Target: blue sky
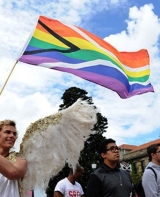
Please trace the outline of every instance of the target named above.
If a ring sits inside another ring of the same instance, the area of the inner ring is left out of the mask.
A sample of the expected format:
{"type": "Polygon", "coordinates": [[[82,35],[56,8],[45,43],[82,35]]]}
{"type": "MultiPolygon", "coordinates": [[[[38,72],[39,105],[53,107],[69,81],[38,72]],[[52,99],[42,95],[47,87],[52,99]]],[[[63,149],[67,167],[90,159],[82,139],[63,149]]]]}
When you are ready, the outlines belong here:
{"type": "MultiPolygon", "coordinates": [[[[160,126],[159,122],[160,112],[160,84],[159,80],[160,72],[160,24],[159,1],[155,0],[150,1],[148,0],[84,0],[45,0],[47,1],[29,0],[25,1],[19,0],[0,0],[0,52],[1,56],[0,61],[0,87],[2,88],[15,62],[18,58],[34,28],[40,14],[51,18],[55,18],[69,24],[77,25],[95,34],[108,42],[120,51],[136,51],[142,48],[148,49],[150,57],[150,65],[151,71],[150,80],[155,89],[155,93],[149,93],[122,100],[116,93],[92,83],[72,75],[39,67],[35,67],[19,62],[16,66],[11,76],[0,97],[0,120],[8,118],[16,120],[19,133],[19,138],[17,142],[16,149],[18,152],[21,139],[28,125],[38,119],[57,112],[58,106],[62,103],[61,97],[65,90],[70,87],[75,86],[86,90],[93,99],[95,105],[99,108],[102,115],[108,118],[109,127],[107,130],[106,137],[111,137],[116,139],[118,145],[127,144],[139,145],[146,142],[159,138],[160,132],[160,126]]],[[[43,193],[39,193],[35,197],[45,197],[43,193]]]]}

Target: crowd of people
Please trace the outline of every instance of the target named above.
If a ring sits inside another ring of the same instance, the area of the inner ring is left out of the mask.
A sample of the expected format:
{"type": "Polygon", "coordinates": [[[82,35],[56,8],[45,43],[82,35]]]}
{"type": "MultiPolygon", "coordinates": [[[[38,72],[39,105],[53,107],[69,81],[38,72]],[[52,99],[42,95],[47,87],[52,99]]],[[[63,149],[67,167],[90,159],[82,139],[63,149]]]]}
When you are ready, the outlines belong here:
{"type": "MultiPolygon", "coordinates": [[[[121,169],[119,163],[120,159],[119,148],[116,143],[114,139],[109,138],[102,141],[99,148],[99,153],[103,161],[100,167],[93,171],[90,175],[87,186],[86,194],[84,194],[82,187],[78,181],[83,175],[84,169],[81,165],[77,164],[75,168],[70,170],[68,177],[66,177],[58,182],[54,190],[53,197],[116,197],[137,197],[137,195],[134,191],[133,183],[129,172],[121,169]]],[[[25,175],[27,168],[27,162],[25,158],[13,151],[11,151],[16,141],[18,134],[16,127],[16,123],[11,120],[4,120],[0,122],[0,197],[20,197],[19,181],[21,181],[25,175]]],[[[147,148],[148,157],[150,161],[144,172],[142,179],[142,183],[145,194],[146,197],[160,197],[160,178],[159,174],[160,168],[160,144],[153,144],[147,148]],[[153,170],[148,169],[152,168],[153,170]]]]}

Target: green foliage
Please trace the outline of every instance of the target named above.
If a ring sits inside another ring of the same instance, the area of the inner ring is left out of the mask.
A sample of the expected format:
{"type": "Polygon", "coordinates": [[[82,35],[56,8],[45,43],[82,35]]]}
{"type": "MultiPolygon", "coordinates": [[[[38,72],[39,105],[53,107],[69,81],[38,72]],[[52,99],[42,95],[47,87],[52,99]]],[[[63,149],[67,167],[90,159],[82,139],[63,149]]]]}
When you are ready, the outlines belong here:
{"type": "Polygon", "coordinates": [[[131,173],[133,174],[131,174],[132,182],[135,184],[142,179],[142,174],[141,173],[135,174],[131,173]]]}
{"type": "Polygon", "coordinates": [[[130,163],[132,167],[132,173],[131,174],[132,182],[135,184],[142,179],[142,173],[137,173],[136,167],[133,163],[133,162],[130,161],[130,163]]]}
{"type": "Polygon", "coordinates": [[[63,98],[63,105],[62,103],[59,107],[61,108],[59,110],[65,109],[72,105],[74,103],[80,98],[83,100],[86,100],[90,103],[88,104],[93,104],[92,99],[92,98],[87,96],[87,92],[86,91],[76,87],[72,87],[68,89],[67,89],[61,98],[62,100],[63,98]]]}
{"type": "MultiPolygon", "coordinates": [[[[100,165],[101,161],[101,159],[98,152],[100,143],[104,138],[102,134],[106,132],[106,130],[108,127],[108,123],[107,118],[102,116],[101,113],[97,113],[97,122],[94,126],[94,130],[97,130],[96,134],[92,134],[85,142],[84,144],[84,148],[81,152],[80,155],[79,162],[84,168],[84,174],[82,179],[80,183],[82,186],[85,193],[88,179],[90,174],[93,170],[92,168],[92,164],[97,164],[97,168],[100,165]]],[[[76,87],[71,87],[65,91],[61,99],[63,99],[63,104],[60,105],[60,110],[67,108],[70,106],[80,98],[83,100],[88,100],[89,104],[93,104],[92,97],[88,97],[87,94],[88,94],[86,91],[76,87]]],[[[57,182],[67,176],[68,176],[68,165],[66,164],[62,170],[57,175],[52,177],[49,182],[48,187],[46,191],[47,197],[53,197],[53,192],[57,182]]]]}

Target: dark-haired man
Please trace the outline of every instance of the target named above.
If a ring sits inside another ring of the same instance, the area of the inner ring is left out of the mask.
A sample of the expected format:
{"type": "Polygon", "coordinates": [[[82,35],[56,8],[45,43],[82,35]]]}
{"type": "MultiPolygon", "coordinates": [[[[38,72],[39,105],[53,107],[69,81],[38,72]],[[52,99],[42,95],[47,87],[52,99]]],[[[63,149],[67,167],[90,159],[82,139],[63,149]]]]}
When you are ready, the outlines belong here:
{"type": "Polygon", "coordinates": [[[100,145],[99,152],[103,161],[102,165],[96,170],[91,174],[87,185],[87,190],[86,197],[128,197],[132,196],[132,183],[131,178],[129,173],[123,170],[121,170],[117,164],[118,164],[120,156],[119,153],[119,149],[116,144],[115,140],[114,140],[110,138],[108,139],[104,139],[100,145]]]}
{"type": "Polygon", "coordinates": [[[54,190],[54,197],[81,197],[85,196],[82,194],[84,194],[83,190],[81,186],[77,181],[78,180],[83,176],[84,169],[83,168],[83,167],[78,164],[77,165],[74,173],[72,169],[71,169],[68,177],[65,178],[59,181],[56,186],[54,190]]]}
{"type": "Polygon", "coordinates": [[[154,144],[150,145],[147,149],[147,153],[150,161],[144,172],[142,179],[142,184],[144,189],[145,195],[147,197],[160,197],[160,143],[156,144],[154,144]],[[151,167],[154,171],[150,170],[152,169],[147,169],[147,167],[151,167]]]}

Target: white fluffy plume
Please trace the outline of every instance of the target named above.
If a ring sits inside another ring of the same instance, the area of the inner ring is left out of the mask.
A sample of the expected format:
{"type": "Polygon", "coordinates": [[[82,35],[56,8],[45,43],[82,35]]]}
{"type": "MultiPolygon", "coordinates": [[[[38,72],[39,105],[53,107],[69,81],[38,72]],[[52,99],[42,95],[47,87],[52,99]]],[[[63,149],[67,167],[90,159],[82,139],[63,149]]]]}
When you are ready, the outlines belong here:
{"type": "Polygon", "coordinates": [[[30,125],[27,129],[22,141],[20,149],[20,153],[27,159],[28,163],[28,169],[26,175],[21,183],[22,191],[23,196],[27,190],[36,189],[34,188],[44,189],[47,187],[49,179],[52,175],[56,175],[64,166],[66,161],[74,168],[78,161],[80,155],[80,151],[84,148],[84,141],[88,138],[91,133],[95,133],[95,131],[92,131],[94,125],[97,121],[97,115],[96,117],[97,110],[94,106],[87,103],[87,101],[78,100],[78,101],[68,108],[54,114],[38,120],[30,125]]]}

